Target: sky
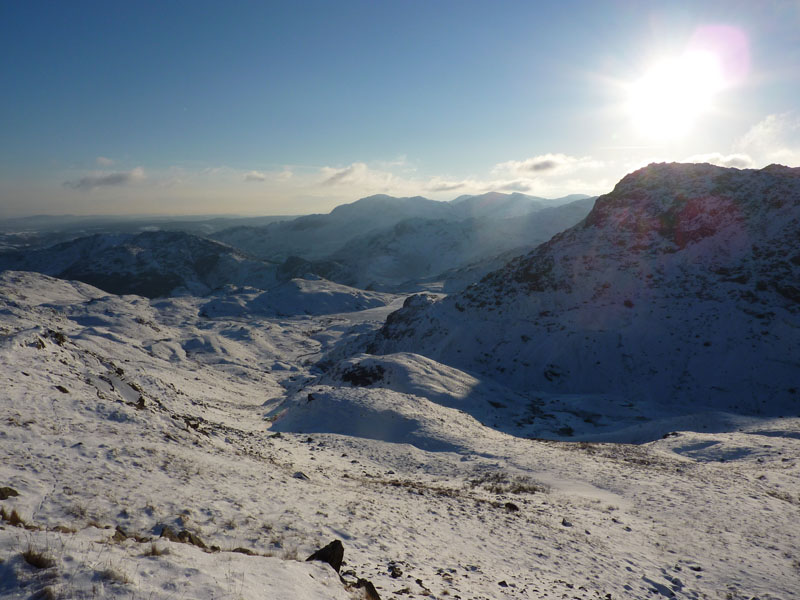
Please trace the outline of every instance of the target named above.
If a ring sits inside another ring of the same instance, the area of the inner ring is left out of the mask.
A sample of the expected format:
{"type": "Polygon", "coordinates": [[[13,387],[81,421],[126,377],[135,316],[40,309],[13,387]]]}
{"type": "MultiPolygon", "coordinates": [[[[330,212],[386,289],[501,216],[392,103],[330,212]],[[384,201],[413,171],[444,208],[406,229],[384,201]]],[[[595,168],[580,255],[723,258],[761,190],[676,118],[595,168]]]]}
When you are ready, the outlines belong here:
{"type": "Polygon", "coordinates": [[[0,1],[0,217],[40,214],[305,214],[324,211],[370,194],[419,195],[439,200],[494,190],[554,198],[574,193],[599,194],[610,191],[622,175],[654,161],[700,161],[741,168],[759,168],[775,162],[800,167],[800,0],[650,1],[358,0],[269,2],[141,1],[0,1]]]}

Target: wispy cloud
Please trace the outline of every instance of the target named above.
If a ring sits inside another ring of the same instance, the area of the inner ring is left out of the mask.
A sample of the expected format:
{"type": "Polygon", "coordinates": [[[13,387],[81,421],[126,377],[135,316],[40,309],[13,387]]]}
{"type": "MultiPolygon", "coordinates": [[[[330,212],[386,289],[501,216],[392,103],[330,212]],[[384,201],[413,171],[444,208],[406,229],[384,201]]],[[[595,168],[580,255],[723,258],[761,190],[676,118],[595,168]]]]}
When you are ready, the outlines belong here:
{"type": "Polygon", "coordinates": [[[453,181],[437,177],[430,180],[425,187],[426,190],[430,192],[443,192],[461,190],[469,186],[471,182],[465,181],[453,181]]]}
{"type": "Polygon", "coordinates": [[[595,168],[603,166],[602,162],[588,157],[575,157],[559,153],[548,153],[521,160],[513,160],[499,163],[492,169],[492,173],[497,176],[535,177],[542,176],[560,175],[582,168],[595,168]]]}
{"type": "Polygon", "coordinates": [[[102,156],[98,156],[96,159],[96,163],[101,166],[106,167],[110,166],[114,164],[114,162],[112,159],[102,156]]]}
{"type": "Polygon", "coordinates": [[[690,156],[683,161],[693,163],[708,163],[724,167],[730,167],[742,169],[753,167],[754,163],[753,159],[749,155],[739,153],[735,154],[725,155],[717,152],[690,156]]]}
{"type": "Polygon", "coordinates": [[[800,114],[796,110],[783,113],[769,115],[753,126],[735,143],[735,151],[746,153],[753,157],[754,163],[761,166],[771,163],[781,163],[790,166],[800,166],[800,114]]]}
{"type": "Polygon", "coordinates": [[[244,180],[252,182],[262,182],[267,180],[267,175],[262,172],[254,170],[250,170],[244,174],[244,180]]]}
{"type": "Polygon", "coordinates": [[[68,181],[64,183],[65,186],[79,190],[91,190],[98,187],[111,186],[123,186],[143,180],[145,177],[145,172],[140,166],[129,171],[95,173],[82,177],[76,181],[68,181]]]}
{"type": "Polygon", "coordinates": [[[524,192],[528,192],[532,190],[534,186],[530,181],[522,180],[517,180],[498,184],[495,189],[498,191],[524,192]]]}
{"type": "Polygon", "coordinates": [[[323,177],[322,186],[329,186],[348,185],[376,189],[388,189],[398,182],[398,178],[390,172],[378,169],[369,168],[366,163],[360,162],[356,162],[344,168],[338,169],[330,167],[324,167],[320,170],[323,177]]]}
{"type": "Polygon", "coordinates": [[[335,185],[347,183],[356,183],[364,177],[368,170],[366,163],[354,163],[349,166],[341,169],[337,169],[329,167],[323,167],[321,171],[324,177],[322,185],[335,185]]]}

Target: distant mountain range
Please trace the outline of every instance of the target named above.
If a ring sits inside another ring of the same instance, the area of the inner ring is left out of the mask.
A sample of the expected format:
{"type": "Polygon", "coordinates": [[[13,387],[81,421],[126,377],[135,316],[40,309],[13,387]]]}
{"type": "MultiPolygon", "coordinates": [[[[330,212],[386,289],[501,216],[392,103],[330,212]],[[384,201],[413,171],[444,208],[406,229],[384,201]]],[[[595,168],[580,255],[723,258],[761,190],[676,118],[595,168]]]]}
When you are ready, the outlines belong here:
{"type": "Polygon", "coordinates": [[[585,220],[490,274],[462,292],[438,301],[425,295],[408,298],[403,309],[393,314],[367,348],[372,355],[412,351],[457,368],[496,378],[514,389],[573,394],[611,394],[634,402],[683,403],[753,414],[798,414],[800,404],[800,170],[775,165],[759,170],[726,169],[705,164],[653,164],[624,177],[611,193],[599,197],[585,220]]]}
{"type": "Polygon", "coordinates": [[[226,285],[243,286],[264,290],[288,280],[310,276],[324,278],[347,286],[391,292],[458,288],[490,271],[500,257],[522,253],[583,218],[590,208],[593,199],[583,199],[560,205],[560,200],[547,200],[519,194],[492,193],[461,198],[451,202],[438,202],[420,197],[402,198],[380,195],[339,206],[326,215],[311,215],[287,220],[265,217],[267,224],[219,228],[232,219],[191,219],[147,225],[148,231],[137,233],[145,221],[60,217],[35,217],[6,222],[6,240],[22,236],[10,245],[24,246],[25,229],[14,231],[12,225],[32,227],[30,247],[0,253],[0,269],[37,271],[54,276],[83,281],[113,293],[133,293],[151,297],[190,293],[201,296],[226,285]],[[70,236],[86,228],[103,232],[75,238],[47,248],[36,247],[44,239],[70,236]]]}
{"type": "Polygon", "coordinates": [[[0,219],[0,251],[29,250],[41,249],[60,243],[97,234],[136,234],[149,231],[180,231],[202,236],[209,235],[217,231],[244,224],[253,225],[262,225],[270,222],[293,219],[293,216],[273,216],[251,217],[225,216],[186,216],[178,217],[156,216],[70,215],[38,215],[34,216],[0,219]]]}
{"type": "Polygon", "coordinates": [[[336,208],[327,215],[313,215],[257,227],[237,227],[214,233],[213,238],[267,260],[282,262],[288,260],[295,268],[301,264],[306,271],[355,287],[392,291],[413,291],[427,287],[452,288],[464,283],[462,278],[448,284],[450,273],[471,266],[470,274],[479,277],[489,271],[478,266],[485,261],[512,250],[523,253],[582,219],[591,208],[593,198],[572,196],[561,199],[548,200],[517,193],[507,194],[494,192],[476,196],[462,196],[451,202],[437,202],[420,197],[398,198],[384,195],[372,196],[336,208]]]}
{"type": "Polygon", "coordinates": [[[182,232],[148,232],[137,234],[99,234],[81,238],[40,250],[20,251],[0,255],[0,270],[34,271],[61,278],[81,281],[115,294],[137,294],[151,298],[186,293],[204,295],[227,284],[241,286],[245,285],[266,289],[276,284],[277,265],[250,257],[224,244],[182,232]]]}

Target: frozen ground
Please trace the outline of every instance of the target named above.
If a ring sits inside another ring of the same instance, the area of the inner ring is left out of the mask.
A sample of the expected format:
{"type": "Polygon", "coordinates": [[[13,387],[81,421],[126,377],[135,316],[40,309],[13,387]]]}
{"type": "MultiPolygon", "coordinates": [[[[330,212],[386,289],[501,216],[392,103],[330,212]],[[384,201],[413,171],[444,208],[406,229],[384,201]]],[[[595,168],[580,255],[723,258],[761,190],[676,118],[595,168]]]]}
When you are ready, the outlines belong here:
{"type": "Polygon", "coordinates": [[[302,560],[334,538],[344,542],[344,581],[371,580],[382,598],[649,598],[792,599],[800,595],[800,418],[751,419],[716,412],[684,417],[623,406],[615,398],[526,397],[414,354],[351,357],[322,374],[312,366],[325,352],[354,334],[377,327],[396,305],[359,312],[288,318],[199,316],[206,299],[187,297],[160,301],[110,296],[92,287],[25,272],[0,275],[0,507],[0,598],[360,598],[364,590],[346,587],[329,566],[302,560]],[[555,437],[569,425],[577,438],[653,440],[639,445],[525,439],[524,435],[555,437]],[[197,545],[159,538],[165,525],[197,545]],[[598,420],[580,411],[592,408],[609,416],[598,420]],[[513,427],[499,418],[516,417],[513,427]]]}

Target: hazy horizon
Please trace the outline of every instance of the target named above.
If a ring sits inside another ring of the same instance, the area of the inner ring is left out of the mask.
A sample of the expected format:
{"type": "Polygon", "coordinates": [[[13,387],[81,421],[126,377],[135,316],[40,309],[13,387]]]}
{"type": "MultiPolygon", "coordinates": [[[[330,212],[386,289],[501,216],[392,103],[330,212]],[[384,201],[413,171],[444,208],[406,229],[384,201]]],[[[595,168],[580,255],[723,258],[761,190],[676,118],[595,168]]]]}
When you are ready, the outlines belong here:
{"type": "Polygon", "coordinates": [[[800,113],[798,109],[800,4],[791,1],[619,2],[570,2],[546,6],[515,2],[350,2],[240,3],[224,7],[212,2],[118,5],[96,2],[7,4],[0,27],[0,73],[8,91],[0,100],[0,218],[38,214],[295,215],[327,212],[337,205],[377,193],[447,200],[463,194],[517,191],[546,198],[608,192],[622,176],[653,161],[706,162],[727,166],[759,168],[771,163],[800,165],[800,113]]]}

